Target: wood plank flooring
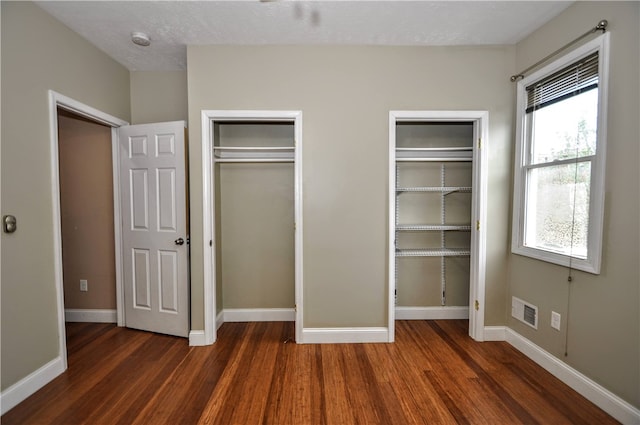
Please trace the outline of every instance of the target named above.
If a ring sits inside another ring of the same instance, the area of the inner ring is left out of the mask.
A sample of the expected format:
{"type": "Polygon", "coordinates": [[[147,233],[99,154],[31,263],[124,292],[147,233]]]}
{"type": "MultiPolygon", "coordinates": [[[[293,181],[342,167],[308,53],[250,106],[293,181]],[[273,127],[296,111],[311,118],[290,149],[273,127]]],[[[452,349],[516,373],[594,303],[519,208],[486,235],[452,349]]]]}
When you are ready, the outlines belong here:
{"type": "Polygon", "coordinates": [[[500,342],[475,343],[467,335],[468,321],[396,321],[396,344],[345,344],[299,345],[292,343],[294,332],[293,322],[226,323],[219,330],[217,343],[208,347],[189,347],[184,339],[119,328],[109,324],[70,323],[67,327],[69,370],[2,417],[1,424],[382,424],[610,424],[616,421],[507,344],[500,342]]]}

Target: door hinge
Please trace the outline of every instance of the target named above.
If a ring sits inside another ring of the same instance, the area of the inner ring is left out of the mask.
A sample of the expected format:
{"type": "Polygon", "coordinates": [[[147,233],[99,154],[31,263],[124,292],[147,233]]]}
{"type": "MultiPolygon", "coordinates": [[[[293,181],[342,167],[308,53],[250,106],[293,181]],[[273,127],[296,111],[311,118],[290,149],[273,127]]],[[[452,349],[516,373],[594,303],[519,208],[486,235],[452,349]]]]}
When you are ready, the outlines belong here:
{"type": "Polygon", "coordinates": [[[297,304],[295,304],[294,309],[295,313],[296,312],[298,311],[297,306],[297,304]]]}
{"type": "Polygon", "coordinates": [[[477,220],[476,227],[476,228],[479,232],[480,228],[480,222],[481,221],[477,220]]]}
{"type": "Polygon", "coordinates": [[[475,300],[474,307],[476,311],[478,311],[480,307],[479,301],[477,300],[475,300]]]}
{"type": "Polygon", "coordinates": [[[482,140],[480,137],[478,140],[478,149],[481,149],[482,145],[482,140]]]}
{"type": "Polygon", "coordinates": [[[209,243],[210,248],[213,244],[211,239],[209,242],[209,243]]]}

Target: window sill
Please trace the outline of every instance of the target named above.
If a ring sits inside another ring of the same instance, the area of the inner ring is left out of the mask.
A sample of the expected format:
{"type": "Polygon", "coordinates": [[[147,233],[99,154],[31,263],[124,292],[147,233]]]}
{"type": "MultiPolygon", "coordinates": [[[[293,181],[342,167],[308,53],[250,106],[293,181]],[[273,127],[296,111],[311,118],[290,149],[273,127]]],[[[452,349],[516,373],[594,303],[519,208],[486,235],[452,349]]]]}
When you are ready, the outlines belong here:
{"type": "Polygon", "coordinates": [[[572,257],[565,255],[528,247],[520,246],[513,246],[511,252],[515,254],[550,263],[581,271],[587,272],[593,274],[600,274],[600,264],[595,264],[592,258],[583,259],[572,257]]]}

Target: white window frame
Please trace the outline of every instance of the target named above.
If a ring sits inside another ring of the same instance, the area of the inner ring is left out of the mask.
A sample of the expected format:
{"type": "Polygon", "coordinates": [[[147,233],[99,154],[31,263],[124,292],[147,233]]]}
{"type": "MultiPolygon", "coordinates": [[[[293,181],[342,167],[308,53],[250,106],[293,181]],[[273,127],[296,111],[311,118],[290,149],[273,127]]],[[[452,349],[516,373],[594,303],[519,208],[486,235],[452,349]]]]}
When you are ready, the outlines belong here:
{"type": "Polygon", "coordinates": [[[600,274],[601,262],[605,188],[605,174],[607,131],[607,116],[609,53],[609,33],[605,33],[579,47],[532,74],[519,81],[517,85],[516,120],[516,148],[514,168],[514,181],[512,247],[513,253],[595,274],[600,274]],[[526,87],[597,51],[599,52],[599,64],[597,138],[596,153],[592,163],[588,230],[587,257],[583,259],[524,245],[525,229],[527,174],[531,139],[527,137],[526,116],[525,110],[527,101],[526,87]]]}

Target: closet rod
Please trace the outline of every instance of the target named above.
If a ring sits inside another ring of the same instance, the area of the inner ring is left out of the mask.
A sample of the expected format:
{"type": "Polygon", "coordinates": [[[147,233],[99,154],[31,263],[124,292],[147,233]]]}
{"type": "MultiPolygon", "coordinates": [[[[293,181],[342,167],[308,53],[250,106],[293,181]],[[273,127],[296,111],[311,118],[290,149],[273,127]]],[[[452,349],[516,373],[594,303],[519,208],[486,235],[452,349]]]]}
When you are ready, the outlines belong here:
{"type": "Polygon", "coordinates": [[[472,161],[472,158],[456,157],[435,157],[431,158],[419,157],[411,158],[413,157],[408,157],[404,158],[396,158],[396,162],[468,162],[472,161]]]}
{"type": "Polygon", "coordinates": [[[548,60],[567,48],[571,46],[584,38],[589,35],[598,31],[602,31],[604,33],[608,24],[607,20],[604,19],[599,21],[597,25],[575,39],[553,52],[534,64],[517,74],[515,74],[510,77],[510,81],[514,82],[525,77],[525,74],[529,71],[544,63],[548,60]]]}
{"type": "Polygon", "coordinates": [[[217,163],[292,163],[296,160],[293,159],[279,158],[228,158],[224,159],[215,159],[214,162],[217,163]]]}
{"type": "Polygon", "coordinates": [[[449,151],[472,151],[474,147],[455,147],[447,148],[448,147],[441,148],[404,148],[398,147],[397,146],[396,151],[407,151],[426,152],[449,151]]]}

